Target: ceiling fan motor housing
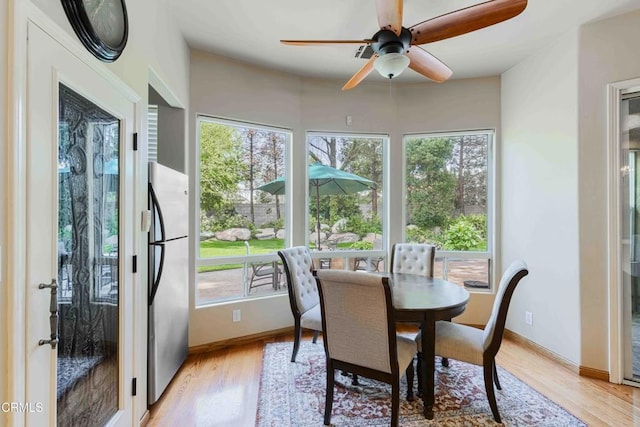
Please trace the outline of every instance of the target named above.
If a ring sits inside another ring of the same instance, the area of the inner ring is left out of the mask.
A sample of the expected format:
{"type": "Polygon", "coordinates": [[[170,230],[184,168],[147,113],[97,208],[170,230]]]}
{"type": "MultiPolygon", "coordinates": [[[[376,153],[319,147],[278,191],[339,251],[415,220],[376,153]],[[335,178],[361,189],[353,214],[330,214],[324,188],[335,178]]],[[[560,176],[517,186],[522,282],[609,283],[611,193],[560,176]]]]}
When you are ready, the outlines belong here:
{"type": "Polygon", "coordinates": [[[409,30],[403,27],[399,36],[392,31],[383,29],[377,32],[372,38],[373,42],[371,45],[374,51],[380,56],[390,53],[406,53],[410,46],[411,38],[411,34],[409,30]]]}

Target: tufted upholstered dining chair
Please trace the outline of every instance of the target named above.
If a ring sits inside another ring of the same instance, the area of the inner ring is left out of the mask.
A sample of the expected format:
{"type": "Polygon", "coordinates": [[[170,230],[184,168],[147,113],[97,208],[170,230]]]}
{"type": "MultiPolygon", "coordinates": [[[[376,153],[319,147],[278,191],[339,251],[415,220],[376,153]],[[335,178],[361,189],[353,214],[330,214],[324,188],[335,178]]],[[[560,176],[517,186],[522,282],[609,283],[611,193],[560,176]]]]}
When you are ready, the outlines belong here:
{"type": "MultiPolygon", "coordinates": [[[[495,422],[500,423],[501,419],[497,406],[494,388],[494,381],[497,388],[501,389],[496,367],[495,358],[501,346],[509,304],[514,291],[520,280],[528,274],[528,269],[526,263],[520,259],[510,264],[502,276],[495,298],[492,311],[484,330],[460,324],[443,321],[436,322],[435,354],[440,356],[458,360],[477,365],[483,366],[485,390],[495,422]]],[[[420,346],[420,335],[417,340],[420,346]]]]}
{"type": "Polygon", "coordinates": [[[435,251],[435,246],[427,244],[403,243],[395,243],[392,248],[390,267],[390,272],[397,273],[420,275],[429,277],[433,277],[434,273],[435,251]]]}
{"type": "MultiPolygon", "coordinates": [[[[395,243],[392,247],[391,255],[390,270],[391,273],[399,273],[419,275],[430,277],[434,277],[434,272],[435,254],[436,250],[435,246],[429,244],[407,243],[395,243]]],[[[418,391],[420,394],[422,389],[421,364],[422,357],[417,357],[418,386],[418,391]]],[[[441,362],[446,366],[448,362],[444,357],[441,362]]],[[[418,346],[418,356],[420,356],[420,352],[421,346],[418,346]]]]}
{"type": "Polygon", "coordinates": [[[312,271],[313,267],[311,255],[307,247],[303,246],[297,246],[278,251],[278,255],[282,260],[287,280],[289,301],[294,319],[294,344],[291,361],[295,362],[300,343],[303,328],[314,330],[313,343],[317,341],[318,334],[322,331],[322,324],[318,290],[315,278],[312,271]]]}
{"type": "MultiPolygon", "coordinates": [[[[317,270],[317,275],[322,315],[327,378],[324,424],[330,426],[335,380],[335,370],[339,369],[390,384],[392,388],[392,403],[391,426],[398,426],[400,377],[402,372],[406,371],[408,385],[413,383],[413,361],[417,348],[414,340],[396,334],[395,317],[388,278],[375,274],[341,270],[317,270]]],[[[413,387],[407,387],[407,400],[413,400],[413,387]]]]}

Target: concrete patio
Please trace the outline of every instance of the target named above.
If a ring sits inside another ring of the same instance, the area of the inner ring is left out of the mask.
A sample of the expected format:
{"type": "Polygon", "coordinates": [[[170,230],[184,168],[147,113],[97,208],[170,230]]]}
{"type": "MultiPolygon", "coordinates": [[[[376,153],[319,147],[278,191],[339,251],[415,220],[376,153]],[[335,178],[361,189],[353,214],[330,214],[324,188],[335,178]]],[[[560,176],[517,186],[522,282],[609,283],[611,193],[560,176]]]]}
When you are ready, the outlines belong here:
{"type": "MultiPolygon", "coordinates": [[[[248,284],[243,286],[244,267],[225,270],[197,273],[197,293],[199,303],[245,297],[243,287],[249,288],[248,284]]],[[[488,263],[483,260],[447,260],[447,280],[463,286],[465,281],[487,282],[488,273],[488,263]]],[[[251,293],[247,291],[246,296],[264,296],[286,291],[286,280],[283,273],[279,277],[279,284],[275,286],[271,283],[251,289],[251,293]]],[[[333,269],[345,269],[345,257],[333,257],[329,265],[333,269]]],[[[443,278],[443,263],[441,259],[436,261],[434,275],[439,278],[443,278]]],[[[378,265],[379,271],[385,271],[385,264],[382,260],[378,265]]],[[[247,267],[247,284],[251,277],[252,268],[247,267]]],[[[354,258],[349,258],[349,270],[354,268],[354,258]]],[[[317,267],[318,260],[316,258],[315,262],[317,267]]]]}

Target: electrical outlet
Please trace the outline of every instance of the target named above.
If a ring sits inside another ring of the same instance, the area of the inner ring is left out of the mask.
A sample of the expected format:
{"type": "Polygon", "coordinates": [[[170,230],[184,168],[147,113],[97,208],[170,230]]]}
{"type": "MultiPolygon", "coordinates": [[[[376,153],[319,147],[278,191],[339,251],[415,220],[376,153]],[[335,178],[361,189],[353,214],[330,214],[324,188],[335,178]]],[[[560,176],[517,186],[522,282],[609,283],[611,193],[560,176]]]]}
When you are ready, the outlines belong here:
{"type": "Polygon", "coordinates": [[[240,322],[241,320],[241,311],[240,309],[236,309],[232,311],[232,322],[240,322]]]}
{"type": "Polygon", "coordinates": [[[533,322],[533,317],[532,312],[526,311],[525,312],[525,323],[528,325],[532,326],[533,322]]]}

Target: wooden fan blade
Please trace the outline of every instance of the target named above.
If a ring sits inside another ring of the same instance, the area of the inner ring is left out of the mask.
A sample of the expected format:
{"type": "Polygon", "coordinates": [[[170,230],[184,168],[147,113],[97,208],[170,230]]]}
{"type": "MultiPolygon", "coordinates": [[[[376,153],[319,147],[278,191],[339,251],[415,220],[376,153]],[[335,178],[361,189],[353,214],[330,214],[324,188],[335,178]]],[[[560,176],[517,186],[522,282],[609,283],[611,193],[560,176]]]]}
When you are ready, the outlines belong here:
{"type": "Polygon", "coordinates": [[[403,0],[377,0],[376,4],[378,21],[380,28],[393,31],[396,35],[400,35],[402,27],[403,13],[403,0]]]}
{"type": "Polygon", "coordinates": [[[361,69],[353,75],[349,81],[342,87],[343,92],[344,91],[351,89],[355,87],[365,78],[369,75],[374,68],[374,63],[376,58],[378,58],[378,55],[373,55],[361,69]]]}
{"type": "Polygon", "coordinates": [[[499,23],[514,17],[521,13],[527,7],[527,0],[493,0],[465,8],[424,21],[409,28],[412,35],[411,45],[416,45],[434,42],[446,39],[464,34],[499,23]]]}
{"type": "Polygon", "coordinates": [[[407,56],[409,57],[410,61],[409,67],[415,71],[436,82],[443,82],[450,78],[452,74],[452,70],[435,57],[420,47],[413,46],[408,49],[407,56]]]}
{"type": "Polygon", "coordinates": [[[317,46],[324,45],[347,44],[371,44],[373,41],[369,39],[362,40],[280,40],[280,42],[287,45],[308,46],[319,45],[317,46]]]}

